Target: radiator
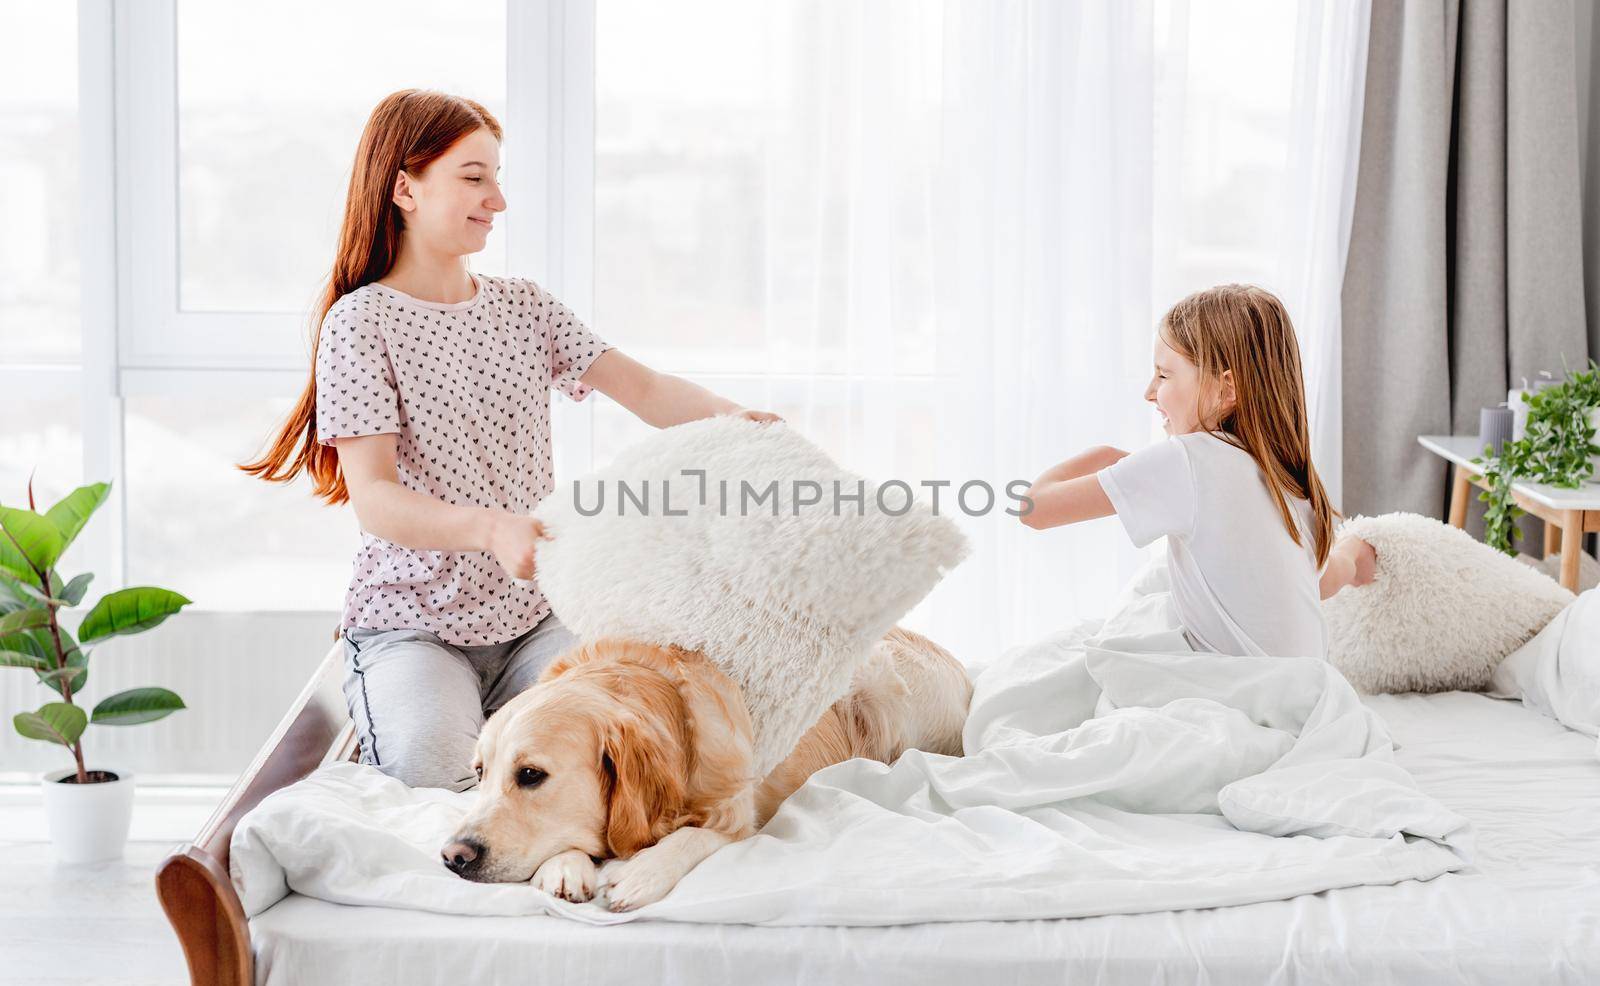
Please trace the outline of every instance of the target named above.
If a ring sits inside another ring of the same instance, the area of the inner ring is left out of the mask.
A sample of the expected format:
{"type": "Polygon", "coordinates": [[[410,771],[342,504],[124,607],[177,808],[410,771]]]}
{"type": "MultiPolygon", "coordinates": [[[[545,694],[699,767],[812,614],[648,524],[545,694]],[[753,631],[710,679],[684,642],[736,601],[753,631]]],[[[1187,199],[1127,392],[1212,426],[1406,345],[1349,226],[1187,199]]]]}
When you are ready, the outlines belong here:
{"type": "MultiPolygon", "coordinates": [[[[99,699],[128,688],[158,685],[178,692],[188,707],[154,723],[132,726],[89,725],[82,739],[86,765],[128,769],[147,782],[227,783],[244,769],[332,645],[339,614],[332,612],[261,612],[184,611],[144,634],[110,639],[93,649],[85,694],[73,698],[88,711],[99,699]]],[[[12,715],[60,698],[24,669],[0,668],[0,711],[5,715],[0,735],[0,781],[27,781],[40,772],[73,765],[71,753],[58,745],[24,739],[9,725],[12,715]]]]}

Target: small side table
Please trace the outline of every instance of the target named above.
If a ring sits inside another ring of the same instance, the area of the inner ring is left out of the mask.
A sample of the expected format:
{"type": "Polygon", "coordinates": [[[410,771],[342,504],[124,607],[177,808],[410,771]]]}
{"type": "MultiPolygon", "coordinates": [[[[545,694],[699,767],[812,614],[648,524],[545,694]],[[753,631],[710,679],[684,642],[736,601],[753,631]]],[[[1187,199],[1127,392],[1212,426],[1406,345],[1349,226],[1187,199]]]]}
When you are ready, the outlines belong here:
{"type": "MultiPolygon", "coordinates": [[[[1583,533],[1600,531],[1600,484],[1592,481],[1577,489],[1565,489],[1549,485],[1518,481],[1512,484],[1512,496],[1522,509],[1544,521],[1544,552],[1546,556],[1559,549],[1561,556],[1560,584],[1572,591],[1577,592],[1580,555],[1583,549],[1583,533]]],[[[1463,528],[1472,486],[1484,487],[1482,466],[1469,461],[1484,451],[1476,436],[1418,436],[1418,444],[1452,463],[1452,488],[1449,506],[1449,525],[1463,528]]]]}

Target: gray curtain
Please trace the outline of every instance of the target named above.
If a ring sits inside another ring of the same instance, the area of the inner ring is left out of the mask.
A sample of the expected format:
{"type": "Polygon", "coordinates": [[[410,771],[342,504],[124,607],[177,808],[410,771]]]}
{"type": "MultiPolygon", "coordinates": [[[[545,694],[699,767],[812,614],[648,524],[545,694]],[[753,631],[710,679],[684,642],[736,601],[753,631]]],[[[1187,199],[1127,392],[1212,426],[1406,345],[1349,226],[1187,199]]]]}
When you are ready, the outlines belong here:
{"type": "Polygon", "coordinates": [[[1580,157],[1583,163],[1584,200],[1583,219],[1589,340],[1591,354],[1600,358],[1600,0],[1576,0],[1577,21],[1576,30],[1578,66],[1580,157]]]}
{"type": "Polygon", "coordinates": [[[1476,434],[1479,409],[1505,401],[1508,386],[1541,370],[1585,366],[1589,354],[1585,313],[1574,6],[1572,0],[1374,0],[1372,14],[1358,182],[1343,294],[1343,511],[1347,514],[1406,510],[1442,517],[1448,490],[1446,465],[1416,445],[1418,434],[1476,434]]]}

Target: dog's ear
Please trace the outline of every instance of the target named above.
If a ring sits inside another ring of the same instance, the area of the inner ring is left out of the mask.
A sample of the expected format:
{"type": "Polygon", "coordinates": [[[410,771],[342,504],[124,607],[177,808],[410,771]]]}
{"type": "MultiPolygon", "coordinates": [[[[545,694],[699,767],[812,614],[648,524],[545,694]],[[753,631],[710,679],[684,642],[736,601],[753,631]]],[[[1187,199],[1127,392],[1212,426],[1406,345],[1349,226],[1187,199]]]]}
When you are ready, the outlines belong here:
{"type": "MultiPolygon", "coordinates": [[[[739,803],[739,793],[752,789],[759,781],[754,772],[753,728],[740,690],[736,684],[715,669],[702,655],[696,654],[679,664],[678,689],[689,725],[688,733],[692,747],[693,776],[687,809],[690,815],[700,816],[719,805],[739,803]]],[[[726,819],[720,829],[731,833],[742,829],[737,822],[726,819]]],[[[704,825],[711,816],[697,817],[695,824],[704,825]]]]}
{"type": "Polygon", "coordinates": [[[835,704],[845,718],[850,737],[851,756],[863,756],[892,763],[904,750],[903,723],[896,710],[907,708],[911,700],[909,689],[895,667],[892,655],[881,642],[853,674],[849,694],[835,704]]]}
{"type": "Polygon", "coordinates": [[[611,855],[624,859],[656,842],[680,812],[685,798],[685,773],[687,766],[682,745],[663,722],[653,722],[650,717],[626,717],[610,724],[603,746],[602,760],[607,782],[606,842],[611,855]]]}

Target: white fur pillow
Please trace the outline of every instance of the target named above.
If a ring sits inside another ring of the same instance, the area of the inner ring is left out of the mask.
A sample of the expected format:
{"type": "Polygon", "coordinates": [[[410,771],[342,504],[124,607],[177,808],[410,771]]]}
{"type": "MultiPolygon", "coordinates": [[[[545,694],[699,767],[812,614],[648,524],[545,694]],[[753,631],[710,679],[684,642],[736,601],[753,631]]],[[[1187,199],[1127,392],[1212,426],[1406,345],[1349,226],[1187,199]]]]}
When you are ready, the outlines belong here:
{"type": "Polygon", "coordinates": [[[1575,596],[1547,576],[1477,541],[1463,531],[1427,517],[1404,512],[1353,518],[1341,525],[1338,533],[1358,536],[1374,546],[1378,558],[1374,581],[1366,586],[1346,588],[1323,603],[1329,634],[1329,658],[1359,690],[1370,692],[1480,690],[1486,687],[1497,664],[1546,625],[1575,596]]]}
{"type": "Polygon", "coordinates": [[[763,776],[790,752],[799,738],[849,686],[851,677],[878,639],[966,555],[966,538],[949,518],[936,515],[903,484],[878,485],[847,472],[790,427],[719,416],[663,430],[620,453],[610,466],[555,492],[534,512],[553,536],[537,550],[538,582],[561,620],[584,641],[610,636],[701,650],[741,687],[755,728],[756,769],[763,776]],[[862,503],[844,498],[835,512],[835,489],[852,498],[860,488],[862,503]],[[763,496],[775,481],[775,497],[763,496]]]}

